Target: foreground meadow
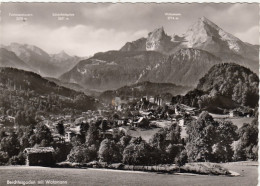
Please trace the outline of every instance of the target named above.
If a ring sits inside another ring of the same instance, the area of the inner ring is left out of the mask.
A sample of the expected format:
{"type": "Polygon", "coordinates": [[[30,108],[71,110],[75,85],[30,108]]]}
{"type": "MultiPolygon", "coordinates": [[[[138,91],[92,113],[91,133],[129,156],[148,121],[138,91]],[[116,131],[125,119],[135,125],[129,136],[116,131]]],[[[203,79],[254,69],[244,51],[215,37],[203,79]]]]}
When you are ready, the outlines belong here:
{"type": "Polygon", "coordinates": [[[193,186],[203,185],[207,186],[209,185],[226,186],[245,186],[243,185],[252,186],[256,186],[258,173],[257,168],[257,162],[236,162],[232,163],[223,163],[222,166],[232,171],[239,173],[241,175],[236,177],[224,176],[212,176],[206,175],[184,174],[166,174],[150,173],[135,171],[125,171],[102,169],[79,169],[67,168],[63,169],[59,168],[32,167],[20,166],[6,166],[0,167],[0,185],[7,185],[7,180],[22,180],[26,181],[31,180],[46,180],[67,181],[69,185],[103,185],[123,185],[127,186],[134,185],[165,185],[163,186],[172,185],[176,186],[180,185],[193,186]]]}

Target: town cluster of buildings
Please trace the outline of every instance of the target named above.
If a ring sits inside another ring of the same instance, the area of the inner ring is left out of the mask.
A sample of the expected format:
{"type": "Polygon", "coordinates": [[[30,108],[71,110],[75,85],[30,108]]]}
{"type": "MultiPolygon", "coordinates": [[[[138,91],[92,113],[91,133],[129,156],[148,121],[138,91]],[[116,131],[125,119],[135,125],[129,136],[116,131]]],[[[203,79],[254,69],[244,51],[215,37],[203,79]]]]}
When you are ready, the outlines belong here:
{"type": "MultiPolygon", "coordinates": [[[[154,107],[152,108],[159,107],[166,105],[170,105],[170,101],[162,98],[161,96],[144,96],[141,98],[140,99],[131,97],[123,98],[117,96],[112,99],[111,104],[114,108],[114,109],[118,111],[121,111],[130,105],[128,105],[129,103],[138,102],[145,103],[147,106],[147,108],[154,107]]],[[[144,107],[140,109],[145,109],[145,107],[144,107]]]]}

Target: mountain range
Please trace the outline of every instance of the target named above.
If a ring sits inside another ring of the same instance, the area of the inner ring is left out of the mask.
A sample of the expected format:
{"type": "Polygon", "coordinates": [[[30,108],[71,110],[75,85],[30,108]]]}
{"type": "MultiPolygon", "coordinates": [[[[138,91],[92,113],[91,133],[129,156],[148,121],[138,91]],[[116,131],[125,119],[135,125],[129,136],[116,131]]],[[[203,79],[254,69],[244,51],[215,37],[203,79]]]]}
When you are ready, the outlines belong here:
{"type": "Polygon", "coordinates": [[[12,43],[7,46],[1,46],[0,53],[0,66],[5,67],[14,67],[35,72],[45,77],[58,78],[52,80],[60,85],[89,92],[99,92],[109,90],[116,90],[121,87],[133,85],[141,82],[164,83],[171,83],[176,85],[191,86],[195,87],[199,81],[208,71],[213,65],[224,63],[235,63],[247,67],[257,74],[259,67],[259,46],[250,44],[243,41],[222,29],[214,23],[206,18],[202,17],[189,27],[185,33],[181,35],[169,34],[165,32],[163,27],[158,28],[151,32],[145,37],[127,43],[120,49],[116,51],[110,51],[97,53],[92,57],[86,59],[75,56],[70,56],[63,51],[57,54],[49,54],[43,50],[36,46],[24,44],[12,43]]]}
{"type": "Polygon", "coordinates": [[[77,64],[81,60],[85,58],[69,55],[63,51],[57,54],[49,54],[40,48],[36,46],[32,45],[15,43],[11,43],[10,45],[5,46],[1,44],[1,56],[0,65],[3,67],[13,67],[21,69],[28,70],[35,72],[43,76],[57,77],[70,69],[77,64]]]}
{"type": "Polygon", "coordinates": [[[86,88],[100,90],[117,89],[123,86],[145,81],[160,83],[173,83],[178,85],[191,86],[196,86],[200,78],[204,76],[212,66],[222,63],[235,63],[249,68],[253,71],[258,74],[259,64],[258,65],[259,46],[249,44],[242,41],[236,37],[222,29],[206,18],[199,18],[182,36],[174,35],[170,36],[166,34],[163,27],[156,29],[148,34],[146,38],[141,38],[135,41],[128,42],[118,51],[110,51],[96,54],[92,57],[86,60],[80,61],[74,68],[60,76],[61,80],[66,82],[77,83],[86,88]]]}
{"type": "Polygon", "coordinates": [[[247,67],[254,67],[254,62],[258,60],[258,54],[259,46],[252,45],[244,42],[239,39],[231,34],[225,31],[209,20],[204,17],[200,17],[197,22],[190,26],[186,32],[180,36],[176,35],[168,36],[165,32],[163,27],[156,29],[152,32],[149,33],[147,39],[143,38],[133,42],[129,42],[121,48],[121,51],[143,51],[144,49],[147,51],[158,51],[167,54],[172,54],[179,50],[183,48],[189,48],[200,49],[206,51],[215,55],[219,57],[223,60],[228,60],[237,57],[236,59],[237,61],[239,56],[243,58],[239,62],[247,61],[243,63],[249,66],[247,67]]]}

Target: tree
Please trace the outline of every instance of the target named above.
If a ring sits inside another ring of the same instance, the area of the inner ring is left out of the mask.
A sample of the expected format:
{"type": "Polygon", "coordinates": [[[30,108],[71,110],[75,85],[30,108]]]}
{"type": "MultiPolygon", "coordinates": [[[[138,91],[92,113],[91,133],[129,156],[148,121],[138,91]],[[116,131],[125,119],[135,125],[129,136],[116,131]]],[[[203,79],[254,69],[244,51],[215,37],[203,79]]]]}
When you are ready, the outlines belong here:
{"type": "Polygon", "coordinates": [[[83,121],[80,125],[80,133],[82,136],[86,136],[87,132],[89,128],[89,124],[87,123],[83,123],[83,121]]]}
{"type": "Polygon", "coordinates": [[[129,143],[132,138],[130,135],[125,135],[127,136],[122,136],[120,139],[120,144],[125,148],[129,143]]]}
{"type": "Polygon", "coordinates": [[[20,150],[20,144],[18,140],[17,135],[15,132],[11,132],[11,134],[10,135],[5,137],[1,140],[0,149],[2,151],[7,152],[9,157],[11,157],[17,155],[18,155],[18,154],[20,150]]]}
{"type": "Polygon", "coordinates": [[[3,165],[7,163],[9,158],[8,153],[3,151],[0,151],[0,165],[3,165]]]}
{"type": "Polygon", "coordinates": [[[228,121],[219,121],[218,124],[219,124],[217,128],[217,140],[215,145],[214,143],[213,151],[215,159],[215,161],[220,162],[224,162],[231,161],[232,159],[233,154],[232,145],[233,141],[236,141],[238,138],[236,131],[238,128],[232,122],[228,121]]]}
{"type": "Polygon", "coordinates": [[[156,160],[156,162],[165,163],[171,163],[173,162],[175,157],[179,154],[183,147],[181,140],[181,136],[180,135],[181,129],[177,123],[173,123],[169,128],[164,128],[159,131],[156,133],[154,135],[151,139],[149,143],[154,148],[156,148],[155,152],[156,151],[160,153],[160,159],[156,160]]]}
{"type": "Polygon", "coordinates": [[[97,149],[95,145],[88,146],[84,144],[79,146],[74,146],[70,152],[70,153],[67,157],[68,161],[72,162],[81,163],[86,163],[97,159],[97,149]]]}
{"type": "Polygon", "coordinates": [[[150,121],[146,118],[142,118],[144,119],[140,122],[139,127],[144,128],[148,128],[150,123],[150,121]]]}
{"type": "Polygon", "coordinates": [[[37,144],[41,144],[43,146],[50,146],[53,141],[53,139],[50,129],[44,124],[40,124],[42,123],[38,124],[37,123],[35,130],[35,134],[36,142],[37,144]]]}
{"type": "Polygon", "coordinates": [[[179,156],[176,156],[175,160],[175,164],[179,167],[179,173],[180,171],[180,167],[184,165],[188,162],[188,158],[186,150],[185,150],[181,151],[181,152],[179,156]]]}
{"type": "Polygon", "coordinates": [[[179,156],[181,151],[182,151],[183,147],[184,148],[182,144],[171,144],[166,148],[167,158],[167,163],[171,163],[174,162],[175,158],[179,156]]]}
{"type": "Polygon", "coordinates": [[[64,136],[65,132],[65,130],[64,126],[63,121],[62,121],[58,122],[58,123],[56,127],[57,131],[60,135],[64,136]]]}
{"type": "Polygon", "coordinates": [[[15,120],[16,124],[21,125],[25,125],[25,120],[24,111],[23,113],[20,109],[16,114],[15,116],[15,120]]]}
{"type": "Polygon", "coordinates": [[[213,160],[212,157],[212,147],[215,143],[217,135],[216,128],[217,130],[217,122],[214,121],[212,117],[208,113],[208,112],[203,111],[197,120],[190,123],[186,128],[188,136],[187,141],[186,148],[189,161],[209,161],[213,160]]]}
{"type": "Polygon", "coordinates": [[[89,147],[90,146],[94,144],[97,145],[101,142],[98,141],[100,140],[99,137],[99,132],[97,127],[95,123],[90,123],[89,129],[88,129],[86,137],[86,143],[89,147]]]}
{"type": "Polygon", "coordinates": [[[25,165],[26,158],[24,154],[21,152],[16,156],[14,156],[10,158],[8,164],[15,165],[25,165]]]}
{"type": "Polygon", "coordinates": [[[151,149],[152,149],[150,145],[144,141],[141,141],[139,144],[131,143],[127,146],[123,152],[123,163],[125,163],[133,165],[146,165],[150,163],[151,161],[151,149]]]}
{"type": "Polygon", "coordinates": [[[233,154],[232,143],[237,140],[238,137],[236,132],[237,128],[232,122],[228,121],[216,121],[206,112],[202,112],[197,120],[197,121],[189,123],[187,126],[187,131],[188,135],[186,147],[188,157],[189,161],[209,161],[222,162],[231,161],[233,154]]]}
{"type": "Polygon", "coordinates": [[[256,116],[254,120],[253,120],[251,124],[243,124],[243,125],[238,131],[239,138],[238,143],[235,149],[234,158],[236,160],[243,160],[250,159],[257,160],[258,158],[258,114],[256,114],[256,116]]]}
{"type": "Polygon", "coordinates": [[[119,150],[119,146],[112,140],[108,139],[105,139],[101,142],[100,147],[98,152],[98,156],[101,161],[110,163],[113,162],[120,162],[120,161],[122,158],[119,150]]]}

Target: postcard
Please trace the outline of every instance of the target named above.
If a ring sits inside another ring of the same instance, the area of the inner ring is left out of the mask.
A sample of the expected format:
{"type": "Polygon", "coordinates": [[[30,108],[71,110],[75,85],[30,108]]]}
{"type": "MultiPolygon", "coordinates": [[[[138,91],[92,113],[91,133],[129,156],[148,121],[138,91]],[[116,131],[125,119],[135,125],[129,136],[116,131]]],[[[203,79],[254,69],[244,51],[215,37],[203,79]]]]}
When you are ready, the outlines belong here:
{"type": "Polygon", "coordinates": [[[227,185],[231,186],[242,185],[254,186],[258,184],[258,121],[259,95],[259,3],[188,3],[166,2],[162,3],[62,2],[2,2],[0,6],[0,166],[0,185],[87,185],[104,186],[139,185],[148,186],[159,185],[192,186],[197,185],[214,186],[227,185]]]}

